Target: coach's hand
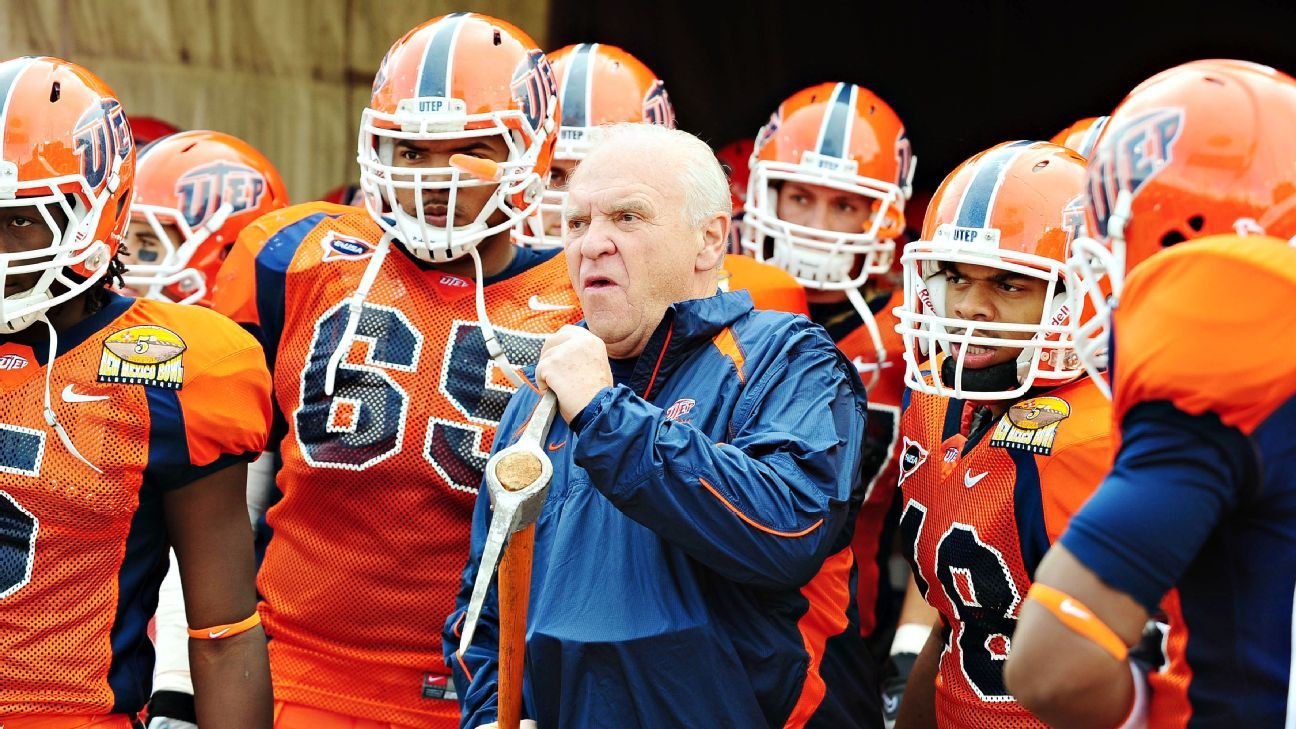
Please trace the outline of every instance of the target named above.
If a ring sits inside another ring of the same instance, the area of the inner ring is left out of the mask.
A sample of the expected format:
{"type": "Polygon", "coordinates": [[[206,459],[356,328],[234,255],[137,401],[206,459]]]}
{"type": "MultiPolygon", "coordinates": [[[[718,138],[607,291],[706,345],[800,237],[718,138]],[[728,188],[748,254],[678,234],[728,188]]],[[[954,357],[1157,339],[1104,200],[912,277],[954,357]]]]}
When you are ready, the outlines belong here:
{"type": "Polygon", "coordinates": [[[560,414],[568,423],[588,405],[600,390],[613,384],[606,349],[602,340],[584,328],[567,325],[548,337],[543,347],[535,372],[537,383],[541,391],[552,389],[556,395],[560,414]]]}

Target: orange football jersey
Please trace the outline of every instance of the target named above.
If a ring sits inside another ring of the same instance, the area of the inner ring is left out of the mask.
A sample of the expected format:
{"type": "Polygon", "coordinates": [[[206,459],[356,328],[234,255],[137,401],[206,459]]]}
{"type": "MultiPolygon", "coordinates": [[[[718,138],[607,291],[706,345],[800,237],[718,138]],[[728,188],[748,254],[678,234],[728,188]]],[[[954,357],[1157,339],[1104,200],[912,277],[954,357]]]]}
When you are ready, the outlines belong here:
{"type": "Polygon", "coordinates": [[[868,392],[868,425],[863,470],[866,492],[856,522],[852,546],[858,563],[857,602],[859,606],[861,634],[870,636],[877,626],[876,608],[880,578],[879,553],[885,548],[889,555],[892,545],[882,545],[885,524],[895,494],[898,473],[900,409],[904,388],[903,342],[896,329],[898,321],[891,310],[902,302],[903,292],[897,290],[875,316],[884,351],[880,358],[867,328],[862,325],[837,342],[837,346],[855,365],[866,385],[880,366],[877,382],[868,392]]]}
{"type": "MultiPolygon", "coordinates": [[[[276,698],[371,720],[423,726],[458,710],[446,688],[440,636],[445,618],[452,609],[468,551],[472,511],[498,421],[514,388],[488,358],[474,303],[475,282],[434,269],[393,248],[384,259],[362,306],[348,307],[383,233],[364,210],[313,202],[267,216],[245,230],[239,246],[255,251],[258,321],[273,364],[276,402],[287,422],[278,481],[283,499],[267,512],[272,532],[259,576],[276,698]],[[344,356],[333,360],[352,315],[355,335],[344,356]],[[336,381],[331,395],[325,387],[334,366],[336,381]]],[[[509,359],[520,366],[536,363],[546,335],[582,317],[561,255],[485,287],[487,309],[509,359]]],[[[520,249],[517,256],[553,255],[520,249]]]]}
{"type": "Polygon", "coordinates": [[[937,679],[936,710],[940,726],[998,729],[1047,726],[1018,704],[1004,686],[1003,671],[1021,603],[1040,559],[1105,476],[1114,458],[1110,404],[1088,377],[1016,403],[992,425],[973,434],[974,443],[959,433],[965,402],[909,391],[901,422],[900,484],[903,501],[900,530],[920,590],[948,627],[937,679]]]}
{"type": "Polygon", "coordinates": [[[162,504],[164,493],[252,457],[264,448],[270,423],[270,381],[261,348],[251,336],[221,316],[202,308],[112,296],[105,308],[59,335],[50,388],[51,403],[77,452],[103,472],[99,473],[73,455],[42,417],[46,345],[33,348],[11,342],[0,345],[0,589],[0,724],[15,714],[137,714],[149,697],[154,652],[146,632],[168,564],[168,542],[162,504]]]}
{"type": "Polygon", "coordinates": [[[720,279],[720,287],[726,291],[747,290],[751,295],[755,309],[772,310],[809,316],[805,291],[790,274],[776,266],[758,261],[748,256],[735,254],[726,254],[720,279]]]}

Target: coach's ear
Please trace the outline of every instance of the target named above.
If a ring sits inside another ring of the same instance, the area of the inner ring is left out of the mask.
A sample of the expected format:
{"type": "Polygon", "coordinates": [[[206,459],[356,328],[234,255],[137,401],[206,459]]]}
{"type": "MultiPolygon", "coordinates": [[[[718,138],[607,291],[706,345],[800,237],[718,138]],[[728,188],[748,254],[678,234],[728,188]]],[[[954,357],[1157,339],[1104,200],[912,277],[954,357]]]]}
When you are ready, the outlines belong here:
{"type": "Polygon", "coordinates": [[[731,222],[729,214],[717,213],[703,223],[700,232],[700,248],[695,261],[695,270],[700,271],[710,271],[719,268],[728,245],[731,222]]]}

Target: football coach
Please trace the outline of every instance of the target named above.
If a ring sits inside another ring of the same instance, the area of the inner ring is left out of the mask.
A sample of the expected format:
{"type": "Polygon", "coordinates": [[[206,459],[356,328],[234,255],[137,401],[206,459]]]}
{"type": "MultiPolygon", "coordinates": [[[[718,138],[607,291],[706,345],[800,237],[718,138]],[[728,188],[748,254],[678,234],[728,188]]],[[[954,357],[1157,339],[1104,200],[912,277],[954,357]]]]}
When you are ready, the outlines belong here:
{"type": "MultiPolygon", "coordinates": [[[[537,387],[555,392],[560,412],[546,441],[554,476],[536,530],[526,649],[523,714],[544,729],[562,727],[879,726],[854,609],[851,528],[862,494],[859,483],[867,401],[859,377],[822,328],[797,315],[754,310],[747,292],[719,293],[718,274],[729,236],[730,200],[725,174],[707,144],[685,132],[647,124],[611,125],[571,178],[563,221],[568,272],[586,315],[585,327],[566,326],[547,339],[533,376],[537,387]]],[[[492,513],[484,486],[475,510],[472,547],[455,611],[446,623],[445,645],[463,710],[462,727],[486,727],[496,720],[497,622],[492,590],[470,649],[456,656],[461,628],[492,513]]],[[[538,399],[526,388],[513,397],[500,423],[497,450],[517,438],[538,399]]]]}

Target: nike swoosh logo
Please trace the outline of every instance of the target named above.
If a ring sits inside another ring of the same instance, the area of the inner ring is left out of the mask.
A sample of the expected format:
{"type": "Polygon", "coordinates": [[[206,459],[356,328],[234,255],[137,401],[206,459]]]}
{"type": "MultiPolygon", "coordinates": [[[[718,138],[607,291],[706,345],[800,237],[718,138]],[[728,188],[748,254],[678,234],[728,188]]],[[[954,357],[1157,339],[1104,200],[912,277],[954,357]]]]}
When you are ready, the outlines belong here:
{"type": "Polygon", "coordinates": [[[576,308],[571,305],[552,304],[541,301],[537,296],[533,295],[528,301],[528,305],[531,310],[540,312],[557,311],[564,311],[576,308]]]}
{"type": "Polygon", "coordinates": [[[1059,605],[1059,609],[1064,612],[1082,619],[1088,619],[1092,616],[1088,612],[1080,608],[1070,599],[1064,599],[1059,605]]]}
{"type": "Polygon", "coordinates": [[[970,471],[964,473],[964,484],[966,488],[971,488],[978,484],[984,477],[988,475],[988,472],[983,472],[974,476],[970,471]]]}
{"type": "MultiPolygon", "coordinates": [[[[566,445],[567,441],[565,440],[556,444],[549,444],[546,449],[552,452],[560,450],[562,448],[566,445]]],[[[0,729],[4,729],[1,726],[0,729]]]]}
{"type": "Polygon", "coordinates": [[[219,638],[229,632],[230,628],[225,628],[219,631],[209,631],[209,639],[215,639],[219,638]]]}
{"type": "Polygon", "coordinates": [[[108,395],[87,395],[78,393],[74,390],[74,386],[70,384],[63,389],[61,394],[62,400],[69,403],[82,403],[108,400],[112,397],[108,395]]]}
{"type": "Polygon", "coordinates": [[[861,356],[857,356],[851,361],[859,373],[863,373],[888,368],[894,366],[894,363],[890,361],[885,361],[879,364],[875,361],[866,362],[861,356]]]}

